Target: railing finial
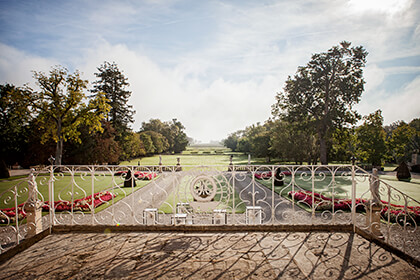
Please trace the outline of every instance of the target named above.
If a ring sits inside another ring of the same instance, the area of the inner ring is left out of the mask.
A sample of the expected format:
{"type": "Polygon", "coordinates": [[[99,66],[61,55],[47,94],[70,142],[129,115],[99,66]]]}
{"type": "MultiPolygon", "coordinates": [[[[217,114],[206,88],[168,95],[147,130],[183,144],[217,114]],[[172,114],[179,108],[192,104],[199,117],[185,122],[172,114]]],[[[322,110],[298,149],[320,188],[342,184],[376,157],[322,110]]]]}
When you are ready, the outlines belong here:
{"type": "Polygon", "coordinates": [[[51,155],[48,160],[50,163],[50,165],[53,165],[55,160],[55,158],[51,155]]]}
{"type": "Polygon", "coordinates": [[[351,157],[352,165],[356,165],[355,164],[357,158],[354,156],[351,157]]]}

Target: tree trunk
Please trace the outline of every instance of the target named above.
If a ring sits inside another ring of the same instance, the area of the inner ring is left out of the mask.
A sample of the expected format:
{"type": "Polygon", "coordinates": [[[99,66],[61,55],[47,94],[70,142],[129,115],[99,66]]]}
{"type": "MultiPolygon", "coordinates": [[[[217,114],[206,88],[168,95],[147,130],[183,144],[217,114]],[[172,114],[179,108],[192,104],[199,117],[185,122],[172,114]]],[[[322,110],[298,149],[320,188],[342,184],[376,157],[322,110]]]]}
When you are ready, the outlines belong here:
{"type": "Polygon", "coordinates": [[[10,177],[10,173],[4,160],[2,159],[0,159],[0,178],[8,178],[10,177]]]}
{"type": "Polygon", "coordinates": [[[327,154],[327,145],[325,137],[324,137],[320,135],[319,137],[320,147],[320,161],[322,165],[328,165],[327,154]]]}
{"type": "Polygon", "coordinates": [[[58,121],[57,124],[57,136],[58,140],[56,144],[55,164],[56,165],[61,165],[62,163],[63,142],[63,139],[61,131],[62,130],[62,126],[61,121],[58,121]]]}
{"type": "Polygon", "coordinates": [[[320,159],[321,165],[328,165],[327,152],[328,154],[327,141],[328,127],[326,122],[328,121],[326,119],[322,119],[319,127],[318,128],[318,135],[320,147],[320,159]]]}
{"type": "Polygon", "coordinates": [[[55,163],[55,165],[61,165],[62,161],[63,142],[63,139],[59,139],[61,140],[57,141],[56,146],[55,163]]]}

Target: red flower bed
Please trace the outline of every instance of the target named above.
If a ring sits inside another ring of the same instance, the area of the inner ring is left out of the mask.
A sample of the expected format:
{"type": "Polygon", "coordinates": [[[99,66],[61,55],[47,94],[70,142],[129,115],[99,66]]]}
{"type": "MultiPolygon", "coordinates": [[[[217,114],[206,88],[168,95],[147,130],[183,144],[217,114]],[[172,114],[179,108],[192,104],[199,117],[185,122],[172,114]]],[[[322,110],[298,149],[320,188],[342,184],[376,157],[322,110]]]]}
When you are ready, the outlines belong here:
{"type": "MultiPolygon", "coordinates": [[[[10,224],[11,223],[15,222],[16,216],[16,211],[14,206],[13,208],[9,208],[1,209],[0,211],[2,212],[0,215],[0,224],[7,224],[10,220],[10,224]]],[[[18,205],[18,212],[17,212],[19,220],[24,218],[26,217],[26,213],[24,212],[23,207],[24,203],[18,205]]]]}
{"type": "Polygon", "coordinates": [[[414,224],[414,223],[418,225],[420,224],[420,207],[415,207],[409,206],[407,207],[407,211],[404,210],[404,206],[391,204],[388,208],[388,204],[381,201],[385,204],[381,210],[381,215],[384,220],[388,221],[388,214],[390,222],[397,222],[400,224],[408,223],[410,224],[414,224]]]}
{"type": "MultiPolygon", "coordinates": [[[[70,211],[73,207],[73,210],[78,211],[90,211],[92,206],[92,195],[86,197],[81,199],[77,199],[72,203],[69,201],[53,201],[54,212],[70,211]]],[[[116,195],[108,191],[102,191],[104,192],[95,193],[93,196],[93,209],[112,199],[116,195]]],[[[6,224],[9,222],[15,222],[16,215],[15,208],[10,208],[0,209],[1,212],[0,217],[0,224],[6,224]]],[[[23,203],[18,205],[18,212],[19,220],[26,217],[26,213],[23,208],[25,203],[23,203]]],[[[50,201],[45,201],[42,206],[42,211],[49,211],[50,207],[50,201]]]]}
{"type": "Polygon", "coordinates": [[[254,174],[255,178],[260,179],[260,180],[263,179],[267,179],[272,177],[272,172],[270,171],[266,171],[268,172],[257,172],[254,174]]]}
{"type": "Polygon", "coordinates": [[[156,177],[157,177],[157,174],[154,172],[144,172],[138,171],[134,173],[134,175],[137,179],[142,180],[151,180],[156,177]]]}
{"type": "MultiPolygon", "coordinates": [[[[154,172],[147,172],[138,171],[134,172],[134,177],[140,180],[151,180],[156,177],[157,177],[157,174],[154,172]]],[[[124,176],[129,172],[127,171],[118,171],[113,175],[120,176],[124,176]]]]}
{"type": "MultiPolygon", "coordinates": [[[[332,211],[334,204],[334,210],[351,211],[352,202],[351,199],[333,199],[323,195],[303,190],[294,192],[290,191],[288,195],[299,202],[303,202],[310,207],[314,204],[315,209],[321,211],[329,210],[332,211]]],[[[420,224],[420,206],[408,206],[406,212],[403,205],[388,204],[386,201],[381,200],[382,205],[381,214],[382,218],[387,221],[388,219],[388,214],[390,214],[390,222],[404,224],[402,223],[420,224]],[[388,206],[391,209],[388,211],[388,206]]],[[[365,212],[366,208],[365,206],[369,201],[357,198],[356,199],[356,211],[365,212]]]]}
{"type": "MultiPolygon", "coordinates": [[[[298,201],[306,204],[310,207],[312,207],[314,201],[314,203],[316,210],[324,211],[325,210],[332,210],[333,205],[334,203],[334,210],[340,210],[347,211],[351,210],[351,200],[347,199],[334,199],[334,201],[330,198],[318,193],[313,193],[310,191],[299,191],[295,192],[289,191],[289,197],[293,198],[298,201]]],[[[360,199],[356,199],[356,210],[359,206],[359,209],[362,202],[363,203],[360,199]]]]}
{"type": "MultiPolygon", "coordinates": [[[[266,171],[264,172],[257,172],[254,174],[255,178],[262,180],[260,179],[267,179],[272,177],[272,172],[270,171],[266,171]]],[[[282,171],[281,174],[285,176],[290,176],[291,174],[291,172],[289,171],[282,171]]]]}

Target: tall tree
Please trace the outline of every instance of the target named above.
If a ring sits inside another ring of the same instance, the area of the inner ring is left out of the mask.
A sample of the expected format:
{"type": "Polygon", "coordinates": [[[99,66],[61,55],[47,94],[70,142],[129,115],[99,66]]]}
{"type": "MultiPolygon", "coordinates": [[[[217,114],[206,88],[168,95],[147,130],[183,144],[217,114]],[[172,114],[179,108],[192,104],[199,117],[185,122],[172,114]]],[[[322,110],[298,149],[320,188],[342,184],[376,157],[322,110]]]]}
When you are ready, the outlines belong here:
{"type": "Polygon", "coordinates": [[[397,163],[405,162],[409,160],[411,157],[412,152],[416,149],[416,145],[415,141],[416,131],[413,127],[409,125],[404,122],[398,122],[397,127],[393,130],[391,135],[386,142],[389,153],[397,163]]]}
{"type": "Polygon", "coordinates": [[[223,140],[223,145],[228,148],[230,148],[234,153],[237,149],[239,138],[239,136],[237,132],[233,133],[231,133],[227,138],[223,140]]]}
{"type": "Polygon", "coordinates": [[[149,133],[144,132],[139,134],[140,139],[142,142],[144,146],[146,153],[146,154],[150,155],[155,153],[156,149],[154,145],[151,137],[149,133]]]}
{"type": "Polygon", "coordinates": [[[94,75],[99,79],[93,83],[94,85],[93,93],[98,93],[103,92],[105,95],[111,108],[107,116],[107,121],[110,121],[113,126],[117,131],[117,139],[125,137],[123,136],[130,131],[129,124],[133,122],[133,116],[135,112],[132,105],[127,105],[132,92],[126,89],[129,85],[128,80],[120,70],[115,62],[111,63],[105,61],[101,66],[97,68],[99,72],[94,75]]]}
{"type": "Polygon", "coordinates": [[[301,164],[306,161],[310,164],[317,164],[318,152],[315,135],[311,128],[303,125],[303,124],[295,122],[293,123],[278,119],[274,121],[270,140],[272,153],[284,161],[293,161],[297,164],[301,164]]]}
{"type": "Polygon", "coordinates": [[[43,132],[42,137],[42,143],[47,142],[50,138],[56,142],[55,165],[61,165],[62,161],[63,148],[64,142],[71,139],[76,141],[80,141],[80,134],[79,127],[83,124],[88,127],[90,133],[103,130],[101,122],[109,111],[109,107],[103,94],[99,93],[93,98],[88,101],[84,92],[86,90],[88,81],[81,78],[77,70],[71,75],[66,68],[58,66],[52,68],[48,75],[42,72],[38,72],[34,71],[34,77],[39,87],[39,91],[34,91],[28,87],[24,92],[32,107],[38,114],[37,121],[43,132]]]}
{"type": "Polygon", "coordinates": [[[124,141],[122,142],[124,146],[122,147],[123,155],[121,158],[124,160],[145,156],[146,155],[146,151],[145,146],[141,139],[140,138],[138,133],[133,132],[129,132],[125,137],[124,141]]]}
{"type": "Polygon", "coordinates": [[[149,135],[155,149],[154,153],[160,154],[169,150],[169,144],[166,138],[161,134],[157,132],[153,131],[144,131],[146,132],[141,132],[140,135],[142,134],[146,134],[149,135]]]}
{"type": "Polygon", "coordinates": [[[386,151],[385,139],[386,135],[385,131],[383,127],[383,118],[381,114],[381,110],[377,110],[369,115],[364,117],[364,123],[356,129],[357,149],[356,151],[359,159],[361,159],[363,162],[370,163],[374,166],[380,166],[385,155],[386,151]]]}
{"type": "Polygon", "coordinates": [[[163,122],[158,119],[150,119],[149,122],[142,122],[141,132],[152,131],[159,133],[165,137],[169,146],[168,151],[172,153],[179,153],[183,151],[187,146],[189,141],[187,136],[185,132],[184,133],[185,128],[179,120],[173,118],[172,122],[163,122]]]}
{"type": "Polygon", "coordinates": [[[33,116],[30,112],[28,105],[29,105],[22,92],[23,90],[10,84],[3,85],[0,85],[0,161],[4,161],[5,165],[11,165],[17,162],[21,164],[24,158],[28,141],[30,122],[33,116]]]}
{"type": "Polygon", "coordinates": [[[409,123],[410,127],[414,128],[416,131],[416,135],[414,136],[414,140],[413,144],[414,150],[416,150],[418,153],[420,149],[420,118],[415,118],[417,119],[414,119],[409,123]]]}
{"type": "Polygon", "coordinates": [[[175,153],[180,153],[185,150],[189,142],[186,133],[184,132],[185,128],[181,122],[176,119],[172,119],[171,129],[174,140],[173,146],[169,148],[175,153]]]}
{"type": "Polygon", "coordinates": [[[328,155],[328,142],[330,138],[332,128],[339,128],[346,124],[354,124],[360,117],[355,110],[351,109],[353,105],[359,102],[362,93],[364,89],[363,68],[365,66],[367,53],[362,46],[354,47],[350,48],[351,43],[343,41],[339,46],[335,46],[324,53],[314,54],[309,62],[306,66],[299,67],[293,78],[289,76],[283,92],[277,94],[276,99],[276,103],[273,107],[273,114],[284,118],[292,122],[304,122],[314,126],[316,129],[320,148],[319,148],[321,164],[328,164],[327,153],[328,155]]]}
{"type": "Polygon", "coordinates": [[[331,148],[329,152],[329,156],[332,160],[337,161],[345,162],[350,160],[352,156],[355,156],[355,147],[356,143],[355,134],[355,130],[352,126],[351,128],[347,127],[341,127],[343,128],[338,128],[333,131],[332,136],[332,143],[331,148]]]}

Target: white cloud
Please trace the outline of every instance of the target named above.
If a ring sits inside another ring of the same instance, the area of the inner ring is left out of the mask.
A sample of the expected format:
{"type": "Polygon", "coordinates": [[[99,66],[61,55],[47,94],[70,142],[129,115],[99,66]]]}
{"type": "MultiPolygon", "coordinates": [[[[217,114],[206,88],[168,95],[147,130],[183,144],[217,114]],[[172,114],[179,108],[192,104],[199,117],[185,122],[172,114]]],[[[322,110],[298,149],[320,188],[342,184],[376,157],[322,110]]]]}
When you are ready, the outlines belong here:
{"type": "Polygon", "coordinates": [[[365,91],[368,92],[372,91],[384,81],[385,77],[385,70],[379,67],[375,64],[368,64],[364,70],[364,77],[366,82],[365,87],[365,91]]]}
{"type": "Polygon", "coordinates": [[[357,13],[379,13],[386,14],[390,16],[400,13],[406,10],[412,4],[413,0],[350,0],[348,3],[350,9],[357,13]]]}
{"type": "Polygon", "coordinates": [[[384,118],[384,122],[388,124],[398,120],[402,120],[409,121],[415,118],[420,118],[420,77],[418,77],[405,87],[397,94],[395,94],[387,98],[378,100],[378,105],[382,110],[384,118]]]}
{"type": "Polygon", "coordinates": [[[363,115],[367,115],[381,108],[385,124],[389,124],[396,121],[401,120],[408,122],[415,118],[420,118],[420,76],[419,76],[396,93],[391,95],[382,90],[373,91],[372,93],[367,92],[360,103],[355,108],[363,115]]]}
{"type": "Polygon", "coordinates": [[[7,45],[0,43],[0,83],[4,84],[6,83],[10,83],[18,86],[22,86],[23,84],[28,83],[33,86],[34,84],[31,71],[40,71],[47,72],[52,68],[50,67],[58,64],[58,62],[54,60],[32,55],[16,49],[7,45]]]}
{"type": "MultiPolygon", "coordinates": [[[[73,11],[72,5],[55,6],[56,17],[48,17],[45,21],[37,21],[43,14],[31,19],[30,37],[41,41],[42,47],[38,44],[20,43],[30,49],[22,51],[0,43],[0,72],[1,82],[24,83],[32,80],[30,70],[49,70],[50,66],[60,63],[72,69],[80,69],[89,81],[94,81],[96,68],[105,61],[115,61],[128,77],[133,94],[131,101],[136,110],[134,129],[138,130],[142,122],[152,118],[167,120],[178,118],[187,128],[187,134],[199,140],[223,139],[227,134],[259,121],[264,122],[269,116],[276,92],[281,91],[288,75],[293,75],[299,66],[307,63],[313,53],[323,52],[345,39],[356,45],[363,45],[369,53],[367,66],[365,70],[366,90],[358,107],[362,114],[370,113],[382,106],[387,120],[416,110],[400,106],[393,109],[387,104],[394,92],[383,88],[387,75],[395,73],[407,73],[411,75],[418,73],[418,66],[397,63],[409,57],[420,56],[418,19],[420,10],[418,2],[406,0],[362,1],[321,1],[308,2],[302,1],[274,1],[269,4],[256,2],[227,3],[223,2],[195,2],[189,10],[184,2],[153,1],[120,3],[116,8],[111,0],[100,5],[90,2],[84,8],[73,11]],[[47,53],[50,57],[39,57],[33,53],[47,53]],[[58,20],[63,25],[53,25],[58,20]]],[[[402,96],[415,96],[414,89],[402,86],[402,82],[394,88],[401,87],[402,96]]],[[[21,15],[10,12],[10,17],[21,15]]]]}

